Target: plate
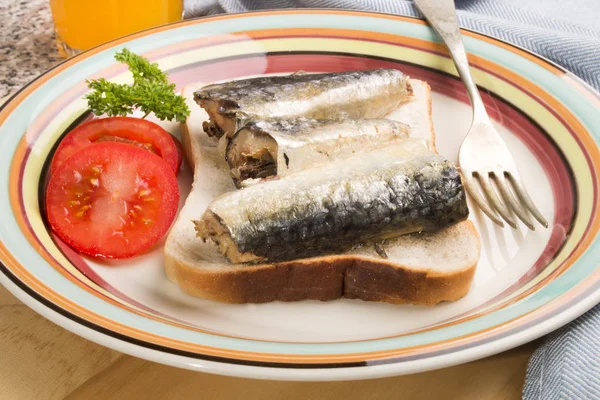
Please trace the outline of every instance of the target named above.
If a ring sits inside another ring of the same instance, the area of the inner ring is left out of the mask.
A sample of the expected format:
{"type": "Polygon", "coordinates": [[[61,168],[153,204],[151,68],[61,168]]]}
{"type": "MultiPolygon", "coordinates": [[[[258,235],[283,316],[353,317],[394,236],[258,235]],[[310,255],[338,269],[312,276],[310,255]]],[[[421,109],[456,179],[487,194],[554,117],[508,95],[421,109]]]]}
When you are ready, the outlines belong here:
{"type": "MultiPolygon", "coordinates": [[[[67,60],[36,79],[9,100],[0,111],[0,237],[1,283],[33,309],[61,326],[98,343],[149,360],[205,372],[257,378],[300,380],[327,380],[372,378],[439,368],[491,355],[534,339],[574,319],[600,301],[598,175],[600,168],[600,96],[576,77],[534,54],[481,34],[465,31],[464,38],[475,76],[492,119],[514,155],[532,198],[551,222],[549,229],[499,229],[472,208],[471,218],[477,224],[482,240],[482,256],[469,294],[461,300],[432,307],[370,303],[357,300],[236,305],[221,304],[187,296],[165,278],[160,245],[148,254],[123,262],[102,262],[79,256],[51,236],[39,207],[49,158],[62,135],[85,118],[85,79],[103,77],[124,82],[129,78],[125,67],[114,62],[113,53],[124,46],[159,63],[179,88],[193,82],[208,82],[254,75],[308,71],[334,71],[387,67],[400,68],[412,77],[428,81],[433,90],[433,114],[439,152],[454,161],[471,116],[467,95],[443,46],[423,21],[407,17],[334,10],[304,10],[249,13],[190,20],[145,31],[106,44],[67,60]]],[[[191,176],[185,168],[180,177],[182,193],[189,191],[191,176]]],[[[179,128],[175,123],[164,126],[177,135],[179,128]]]]}

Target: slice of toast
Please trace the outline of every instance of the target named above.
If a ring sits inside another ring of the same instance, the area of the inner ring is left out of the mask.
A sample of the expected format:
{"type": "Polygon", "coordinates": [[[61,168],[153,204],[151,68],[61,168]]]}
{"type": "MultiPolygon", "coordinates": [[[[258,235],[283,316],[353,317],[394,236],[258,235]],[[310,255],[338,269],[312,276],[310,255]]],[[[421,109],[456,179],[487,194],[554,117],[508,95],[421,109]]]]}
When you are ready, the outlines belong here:
{"type": "MultiPolygon", "coordinates": [[[[273,301],[332,300],[344,297],[364,300],[431,305],[444,301],[454,301],[464,296],[469,289],[480,254],[479,236],[472,222],[465,221],[438,232],[408,235],[396,239],[385,247],[387,258],[383,258],[372,247],[364,247],[352,252],[272,264],[252,265],[234,265],[216,251],[216,247],[197,238],[192,220],[200,217],[212,199],[235,188],[218,155],[216,145],[203,131],[202,124],[209,116],[193,102],[192,93],[200,84],[185,87],[183,93],[192,112],[182,130],[183,140],[187,159],[195,171],[192,189],[167,239],[165,246],[165,267],[168,278],[179,285],[184,292],[197,297],[230,303],[260,303],[273,301]]],[[[428,140],[431,148],[435,151],[435,137],[431,115],[431,92],[426,82],[411,80],[415,97],[389,117],[411,125],[411,136],[428,140]]]]}

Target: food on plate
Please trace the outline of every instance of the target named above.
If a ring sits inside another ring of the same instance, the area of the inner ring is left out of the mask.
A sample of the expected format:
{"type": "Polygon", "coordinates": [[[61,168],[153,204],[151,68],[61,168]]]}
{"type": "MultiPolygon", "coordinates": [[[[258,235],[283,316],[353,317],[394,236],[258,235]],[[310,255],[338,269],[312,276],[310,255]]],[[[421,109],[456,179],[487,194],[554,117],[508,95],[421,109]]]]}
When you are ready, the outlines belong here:
{"type": "Polygon", "coordinates": [[[436,231],[468,218],[466,198],[460,175],[454,164],[429,150],[421,140],[405,138],[405,141],[295,173],[277,180],[272,180],[221,196],[210,204],[200,220],[194,221],[199,238],[213,242],[221,253],[234,263],[284,261],[346,251],[358,245],[389,239],[409,233],[436,231]]]}
{"type": "MultiPolygon", "coordinates": [[[[235,189],[228,175],[218,164],[220,159],[214,145],[203,130],[201,123],[209,118],[200,108],[193,110],[183,129],[183,141],[189,163],[194,167],[194,184],[176,222],[170,232],[165,245],[165,268],[168,278],[190,295],[228,303],[261,303],[273,301],[328,300],[347,298],[393,303],[436,304],[442,301],[453,301],[462,297],[468,292],[480,254],[479,236],[473,224],[467,220],[437,231],[410,234],[334,254],[286,261],[251,264],[232,263],[220,253],[212,242],[205,243],[197,238],[193,221],[201,219],[204,212],[213,200],[235,189]]],[[[430,90],[427,83],[411,79],[410,84],[416,95],[394,112],[394,119],[406,122],[411,126],[409,137],[427,140],[430,149],[435,149],[431,117],[430,90]]],[[[187,104],[193,104],[193,94],[199,86],[191,85],[183,89],[187,104]]],[[[266,183],[259,183],[251,187],[258,189],[266,183]]]]}
{"type": "Polygon", "coordinates": [[[238,127],[239,119],[254,118],[276,118],[283,119],[297,117],[324,119],[344,117],[348,119],[369,118],[381,118],[388,114],[410,98],[412,91],[406,75],[396,69],[376,69],[333,73],[309,74],[301,72],[283,76],[271,76],[232,81],[204,86],[194,93],[195,100],[209,115],[211,121],[205,121],[203,127],[209,136],[219,138],[226,133],[230,136],[238,127]]]}
{"type": "Polygon", "coordinates": [[[225,158],[229,166],[231,175],[236,185],[240,186],[241,182],[250,179],[264,178],[276,175],[282,177],[290,173],[311,167],[325,164],[331,161],[350,156],[356,152],[361,152],[393,143],[408,136],[409,127],[399,122],[384,119],[336,120],[324,120],[302,118],[259,120],[249,122],[234,133],[230,138],[224,137],[220,140],[225,141],[225,158]]]}
{"type": "Polygon", "coordinates": [[[143,252],[153,246],[168,230],[177,212],[179,197],[178,183],[171,166],[158,156],[149,151],[130,144],[114,142],[103,142],[82,148],[59,165],[51,176],[46,191],[45,201],[48,221],[54,232],[67,244],[79,252],[93,256],[111,258],[127,258],[143,252]]]}
{"type": "Polygon", "coordinates": [[[114,55],[117,60],[127,64],[133,76],[133,85],[111,83],[102,78],[86,82],[92,91],[85,96],[91,111],[98,115],[107,114],[108,118],[95,119],[79,125],[66,135],[59,144],[51,161],[49,178],[45,193],[47,219],[53,231],[67,244],[77,251],[92,256],[110,258],[128,258],[148,250],[167,232],[178,210],[179,190],[176,176],[183,159],[183,149],[178,140],[158,125],[143,118],[152,113],[158,118],[185,122],[190,111],[183,97],[175,93],[175,85],[170,83],[157,64],[124,49],[114,55]],[[144,113],[142,119],[125,116],[139,110],[144,113]]]}
{"type": "MultiPolygon", "coordinates": [[[[124,49],[115,56],[134,74],[131,86],[99,79],[87,82],[92,91],[86,97],[93,113],[122,116],[136,111],[186,123],[182,128],[185,154],[194,170],[194,184],[177,221],[170,231],[164,250],[166,272],[187,294],[232,303],[348,298],[395,303],[433,304],[459,299],[468,291],[481,249],[474,225],[467,220],[468,210],[461,178],[456,166],[436,153],[432,121],[430,89],[426,83],[412,79],[394,69],[262,77],[186,88],[180,97],[157,65],[124,49]],[[191,115],[189,104],[199,103],[191,115]],[[393,113],[393,120],[380,119],[393,113]]],[[[72,131],[57,149],[45,198],[48,220],[54,232],[68,245],[85,254],[110,258],[132,257],[150,248],[167,232],[177,212],[179,193],[176,173],[184,153],[176,140],[160,128],[143,128],[149,122],[122,117],[90,122],[72,131]]]]}
{"type": "Polygon", "coordinates": [[[52,173],[71,156],[83,148],[93,144],[110,141],[128,143],[150,151],[164,159],[176,174],[182,161],[182,152],[178,149],[176,139],[161,127],[153,122],[142,119],[129,117],[113,117],[91,120],[76,127],[62,139],[52,159],[51,169],[52,173]]]}
{"type": "Polygon", "coordinates": [[[85,97],[91,111],[97,115],[120,116],[126,116],[131,114],[135,111],[141,111],[145,117],[152,113],[157,118],[161,120],[175,120],[184,123],[190,113],[184,98],[175,92],[176,85],[169,82],[167,74],[162,71],[156,63],[152,63],[147,59],[124,48],[119,52],[114,53],[116,60],[127,65],[133,76],[133,84],[121,84],[108,81],[104,78],[85,81],[91,90],[85,97]]]}

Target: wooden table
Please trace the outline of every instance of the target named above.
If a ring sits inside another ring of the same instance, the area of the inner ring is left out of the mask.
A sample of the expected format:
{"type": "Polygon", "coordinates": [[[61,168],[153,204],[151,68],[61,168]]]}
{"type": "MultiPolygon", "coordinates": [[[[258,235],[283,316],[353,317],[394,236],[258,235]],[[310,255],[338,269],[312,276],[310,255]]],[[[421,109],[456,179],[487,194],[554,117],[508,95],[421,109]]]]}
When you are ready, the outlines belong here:
{"type": "Polygon", "coordinates": [[[225,377],[183,370],[143,360],[114,351],[79,337],[48,321],[23,304],[0,285],[0,400],[61,399],[179,399],[196,398],[216,400],[229,399],[259,400],[280,399],[293,400],[330,399],[475,399],[479,400],[520,398],[527,362],[535,347],[535,342],[501,354],[471,363],[435,371],[406,376],[372,380],[345,382],[274,382],[225,377]]]}

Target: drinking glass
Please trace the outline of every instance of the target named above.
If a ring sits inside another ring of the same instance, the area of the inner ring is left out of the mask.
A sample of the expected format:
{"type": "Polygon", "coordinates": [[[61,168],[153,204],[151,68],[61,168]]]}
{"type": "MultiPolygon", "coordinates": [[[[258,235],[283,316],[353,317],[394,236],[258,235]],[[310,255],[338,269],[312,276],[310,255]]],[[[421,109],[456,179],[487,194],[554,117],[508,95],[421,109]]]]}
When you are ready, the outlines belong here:
{"type": "Polygon", "coordinates": [[[67,57],[110,40],[135,32],[156,26],[180,20],[183,14],[183,0],[49,0],[54,21],[58,49],[63,56],[67,57]]]}

